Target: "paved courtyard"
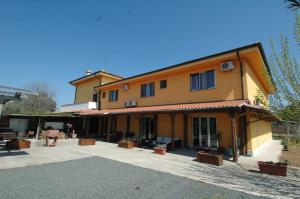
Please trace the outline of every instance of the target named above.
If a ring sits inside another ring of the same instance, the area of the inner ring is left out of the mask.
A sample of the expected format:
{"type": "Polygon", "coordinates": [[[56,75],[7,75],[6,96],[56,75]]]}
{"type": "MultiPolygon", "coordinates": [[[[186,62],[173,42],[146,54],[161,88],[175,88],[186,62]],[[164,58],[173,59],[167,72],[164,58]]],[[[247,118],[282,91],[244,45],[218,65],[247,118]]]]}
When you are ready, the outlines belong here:
{"type": "Polygon", "coordinates": [[[182,177],[139,167],[99,157],[87,158],[56,163],[12,169],[0,172],[0,188],[1,198],[9,199],[12,198],[38,199],[45,198],[88,199],[103,198],[101,199],[137,198],[158,199],[211,198],[248,198],[252,199],[261,197],[254,196],[241,192],[236,192],[220,187],[208,184],[182,177]]]}
{"type": "MultiPolygon", "coordinates": [[[[237,164],[226,160],[224,165],[219,167],[199,163],[194,160],[195,154],[191,154],[191,150],[178,150],[173,153],[169,153],[164,156],[153,154],[152,150],[136,148],[130,150],[118,148],[116,144],[101,142],[97,142],[96,146],[78,146],[75,139],[75,141],[60,142],[58,146],[53,148],[39,147],[34,147],[30,149],[17,152],[4,153],[0,153],[0,169],[10,169],[8,170],[0,170],[1,189],[4,186],[3,181],[11,183],[20,183],[21,179],[27,179],[36,178],[33,182],[26,180],[26,184],[30,184],[35,187],[33,183],[38,182],[39,179],[60,179],[62,173],[70,174],[88,182],[82,184],[89,184],[89,178],[84,175],[85,173],[92,178],[94,174],[101,182],[103,180],[112,186],[121,187],[123,186],[109,182],[115,182],[116,176],[107,174],[103,176],[103,171],[113,170],[115,174],[120,178],[127,176],[128,180],[137,179],[140,184],[146,187],[152,187],[154,182],[171,185],[166,191],[175,195],[164,195],[171,198],[178,195],[179,198],[194,198],[198,196],[218,197],[219,192],[223,196],[234,198],[249,198],[249,194],[256,196],[262,196],[276,198],[300,198],[300,170],[293,168],[289,168],[289,172],[287,177],[280,177],[265,175],[258,173],[256,165],[246,164],[237,164]],[[208,186],[209,193],[218,195],[202,195],[199,193],[206,193],[202,187],[208,186]],[[176,194],[177,188],[177,183],[182,189],[182,194],[176,194]],[[157,175],[162,177],[161,183],[159,177],[155,178],[150,177],[157,175]],[[50,171],[47,175],[43,175],[45,169],[50,171]],[[236,195],[226,195],[227,191],[236,195]],[[143,172],[150,173],[143,177],[143,172]],[[185,185],[179,184],[177,180],[181,181],[185,185]],[[130,173],[136,171],[136,175],[130,173]],[[17,169],[15,167],[25,167],[17,169]],[[173,187],[172,182],[176,182],[173,187]],[[141,178],[145,184],[142,184],[141,178]]],[[[60,185],[65,184],[70,185],[64,190],[75,189],[77,185],[82,189],[90,189],[85,186],[78,185],[76,179],[68,180],[69,184],[64,181],[52,183],[43,183],[44,186],[55,193],[55,188],[60,189],[60,185]]],[[[147,198],[150,192],[143,189],[147,194],[141,191],[137,192],[143,197],[147,198]]],[[[163,196],[164,190],[153,188],[152,190],[156,195],[157,190],[163,196]]],[[[99,185],[91,189],[96,192],[101,189],[102,184],[99,185]]],[[[21,190],[21,186],[13,190],[21,190]]],[[[103,193],[109,190],[108,188],[103,190],[103,193]]],[[[142,190],[140,186],[137,190],[142,190]]],[[[70,177],[65,176],[66,180],[70,177]]],[[[131,188],[136,186],[132,184],[131,188]]]]}

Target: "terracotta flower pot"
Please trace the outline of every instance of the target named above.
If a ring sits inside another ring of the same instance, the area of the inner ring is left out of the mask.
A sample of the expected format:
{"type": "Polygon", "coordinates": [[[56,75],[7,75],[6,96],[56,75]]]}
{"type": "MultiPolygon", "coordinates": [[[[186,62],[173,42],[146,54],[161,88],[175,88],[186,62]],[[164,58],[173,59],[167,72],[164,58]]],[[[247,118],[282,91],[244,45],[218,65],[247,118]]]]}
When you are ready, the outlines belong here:
{"type": "Polygon", "coordinates": [[[30,148],[31,145],[31,141],[27,140],[19,140],[14,138],[14,139],[11,140],[6,143],[6,149],[11,150],[17,150],[26,148],[30,148]]]}
{"type": "Polygon", "coordinates": [[[26,148],[30,148],[31,144],[31,141],[27,140],[19,140],[18,142],[20,150],[21,149],[26,148]]]}
{"type": "Polygon", "coordinates": [[[95,145],[96,140],[94,139],[79,139],[78,144],[78,145],[82,146],[89,145],[95,145]]]}
{"type": "Polygon", "coordinates": [[[118,143],[118,147],[122,148],[131,149],[134,147],[134,142],[130,141],[119,141],[118,143]]]}
{"type": "Polygon", "coordinates": [[[166,153],[166,149],[164,148],[158,147],[154,147],[154,153],[162,155],[165,155],[166,153]]]}
{"type": "Polygon", "coordinates": [[[276,163],[268,162],[258,161],[257,163],[259,167],[261,173],[272,175],[282,176],[286,176],[287,174],[287,164],[280,163],[276,163]]]}

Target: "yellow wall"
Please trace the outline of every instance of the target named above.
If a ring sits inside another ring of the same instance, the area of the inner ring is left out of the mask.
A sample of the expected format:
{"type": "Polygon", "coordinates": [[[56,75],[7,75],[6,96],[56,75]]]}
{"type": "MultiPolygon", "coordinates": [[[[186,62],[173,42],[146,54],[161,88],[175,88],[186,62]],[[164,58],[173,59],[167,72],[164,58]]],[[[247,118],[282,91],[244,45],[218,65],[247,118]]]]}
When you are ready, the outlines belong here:
{"type": "Polygon", "coordinates": [[[220,147],[228,148],[231,144],[231,123],[229,115],[226,113],[192,113],[194,114],[189,114],[188,119],[188,144],[189,146],[193,146],[192,133],[192,118],[195,117],[216,117],[217,127],[217,133],[219,133],[221,134],[221,138],[219,144],[220,147]]]}
{"type": "Polygon", "coordinates": [[[94,87],[97,86],[99,86],[100,82],[101,81],[97,79],[93,79],[93,80],[86,81],[77,85],[76,86],[76,92],[75,103],[88,102],[93,100],[93,94],[97,92],[94,91],[94,87]]]}
{"type": "MultiPolygon", "coordinates": [[[[249,124],[248,127],[248,138],[250,143],[248,145],[248,151],[251,152],[255,151],[257,149],[262,145],[267,142],[267,141],[272,140],[272,133],[271,126],[271,122],[261,120],[249,124]]],[[[250,121],[254,121],[258,119],[251,116],[250,121]]]]}
{"type": "Polygon", "coordinates": [[[76,93],[75,102],[73,103],[77,103],[93,101],[93,94],[96,93],[94,89],[94,87],[108,83],[116,80],[115,78],[103,76],[100,75],[100,76],[95,77],[79,83],[75,85],[76,87],[76,93]]]}
{"type": "MultiPolygon", "coordinates": [[[[192,147],[193,146],[192,133],[192,117],[216,117],[217,121],[217,132],[221,133],[221,139],[219,143],[219,146],[226,148],[231,145],[231,125],[229,115],[226,113],[191,113],[188,117],[188,145],[192,147]]],[[[171,120],[169,114],[158,114],[157,123],[157,137],[171,137],[171,120]]],[[[181,139],[183,145],[184,134],[183,124],[184,126],[183,119],[183,113],[178,113],[175,117],[175,138],[181,139]]],[[[139,120],[137,119],[137,115],[131,115],[131,127],[130,131],[134,133],[135,135],[139,135],[140,130],[139,125],[139,120]]],[[[116,117],[118,118],[117,125],[117,130],[126,133],[126,116],[120,115],[116,117]]],[[[149,117],[154,116],[152,115],[148,115],[149,117]]]]}
{"type": "Polygon", "coordinates": [[[120,108],[124,107],[124,102],[128,100],[136,100],[138,106],[144,106],[168,104],[202,102],[212,101],[227,100],[241,99],[241,80],[239,66],[237,62],[236,67],[233,71],[225,72],[220,71],[220,62],[213,65],[207,66],[198,65],[197,67],[192,70],[178,73],[174,73],[152,79],[142,81],[129,84],[129,91],[124,91],[121,85],[114,89],[119,89],[119,97],[118,101],[114,102],[109,102],[109,96],[108,98],[109,89],[105,90],[106,89],[100,91],[107,93],[105,98],[101,98],[101,104],[103,109],[116,108],[120,108]],[[194,73],[203,72],[215,69],[216,88],[212,89],[196,91],[190,91],[190,75],[194,73]],[[147,83],[155,81],[155,96],[151,97],[145,97],[141,98],[141,84],[147,83]],[[164,80],[167,79],[167,88],[164,89],[160,89],[160,80],[164,80]]]}
{"type": "Polygon", "coordinates": [[[265,95],[266,99],[268,98],[267,94],[265,90],[262,85],[257,78],[257,77],[253,71],[250,65],[246,62],[243,63],[244,67],[244,74],[245,90],[245,98],[248,99],[254,104],[253,102],[255,101],[255,96],[257,95],[257,91],[258,89],[261,90],[264,95],[265,95]]]}

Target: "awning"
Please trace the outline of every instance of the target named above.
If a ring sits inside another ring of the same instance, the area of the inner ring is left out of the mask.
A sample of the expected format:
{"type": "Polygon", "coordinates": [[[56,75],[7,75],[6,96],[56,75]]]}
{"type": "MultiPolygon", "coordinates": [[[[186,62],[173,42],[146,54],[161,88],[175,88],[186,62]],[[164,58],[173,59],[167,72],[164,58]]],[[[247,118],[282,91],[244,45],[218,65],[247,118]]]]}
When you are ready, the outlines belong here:
{"type": "Polygon", "coordinates": [[[170,105],[148,106],[143,107],[123,108],[112,109],[100,110],[84,110],[80,111],[80,115],[82,116],[105,115],[128,114],[139,113],[150,113],[173,112],[182,112],[187,111],[191,112],[196,111],[218,111],[235,110],[239,110],[245,105],[249,104],[249,100],[232,100],[228,101],[209,102],[203,103],[194,103],[176,104],[170,105]]]}

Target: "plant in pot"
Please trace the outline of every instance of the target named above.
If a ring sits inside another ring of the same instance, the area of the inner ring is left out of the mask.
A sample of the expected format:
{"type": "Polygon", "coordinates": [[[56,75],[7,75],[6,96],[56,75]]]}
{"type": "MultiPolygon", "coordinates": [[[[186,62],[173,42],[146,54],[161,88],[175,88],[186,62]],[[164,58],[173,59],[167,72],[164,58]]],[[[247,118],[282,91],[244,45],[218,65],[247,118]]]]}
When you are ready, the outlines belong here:
{"type": "Polygon", "coordinates": [[[19,149],[30,148],[31,142],[30,140],[22,139],[14,138],[12,139],[6,143],[6,149],[11,150],[17,150],[19,149]]]}
{"type": "Polygon", "coordinates": [[[257,163],[259,167],[261,173],[272,175],[285,176],[287,175],[287,161],[283,162],[279,162],[275,163],[271,161],[258,161],[257,163]]]}

